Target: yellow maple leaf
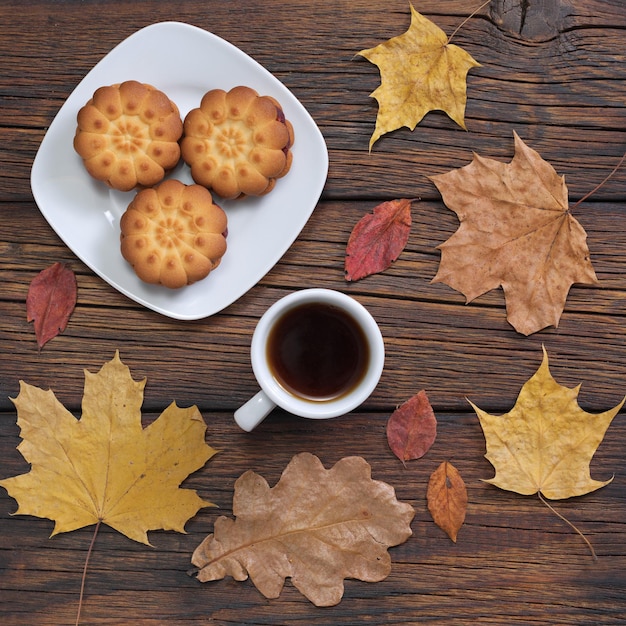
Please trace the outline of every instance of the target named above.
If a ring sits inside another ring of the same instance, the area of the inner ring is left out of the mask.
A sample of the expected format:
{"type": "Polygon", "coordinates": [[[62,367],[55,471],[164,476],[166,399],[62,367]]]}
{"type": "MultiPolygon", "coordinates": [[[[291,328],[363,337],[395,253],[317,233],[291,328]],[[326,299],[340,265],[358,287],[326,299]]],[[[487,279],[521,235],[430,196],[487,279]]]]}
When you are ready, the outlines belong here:
{"type": "Polygon", "coordinates": [[[204,442],[206,425],[196,406],[182,409],[173,403],[153,422],[144,429],[141,423],[141,410],[145,380],[135,382],[116,351],[115,357],[95,374],[85,371],[85,383],[81,419],[77,419],[58,401],[51,390],[45,391],[20,381],[20,393],[15,400],[22,439],[18,449],[31,466],[29,473],[2,480],[0,484],[17,500],[19,507],[16,513],[52,519],[56,522],[52,535],[99,523],[105,523],[133,540],[148,544],[147,531],[159,529],[184,532],[184,523],[201,508],[214,505],[201,499],[194,490],[178,488],[182,481],[192,472],[202,467],[217,451],[204,442]]]}
{"type": "Polygon", "coordinates": [[[415,10],[411,4],[411,24],[406,32],[372,48],[357,53],[379,67],[382,84],[370,95],[377,100],[379,107],[375,130],[370,140],[369,149],[384,134],[405,126],[412,130],[430,110],[443,110],[456,124],[466,129],[464,118],[466,103],[466,76],[471,68],[481,66],[463,48],[449,43],[449,38],[438,26],[415,10]]]}
{"type": "Polygon", "coordinates": [[[559,385],[550,374],[547,353],[544,347],[542,364],[538,370],[522,387],[515,406],[509,413],[501,416],[490,415],[470,402],[477,414],[486,439],[487,452],[485,456],[496,469],[495,477],[486,481],[502,489],[525,495],[539,493],[550,499],[564,499],[589,493],[606,485],[613,480],[599,481],[591,478],[589,465],[611,422],[624,404],[625,398],[614,408],[599,414],[590,414],[581,409],[577,402],[580,385],[570,388],[559,385]]]}

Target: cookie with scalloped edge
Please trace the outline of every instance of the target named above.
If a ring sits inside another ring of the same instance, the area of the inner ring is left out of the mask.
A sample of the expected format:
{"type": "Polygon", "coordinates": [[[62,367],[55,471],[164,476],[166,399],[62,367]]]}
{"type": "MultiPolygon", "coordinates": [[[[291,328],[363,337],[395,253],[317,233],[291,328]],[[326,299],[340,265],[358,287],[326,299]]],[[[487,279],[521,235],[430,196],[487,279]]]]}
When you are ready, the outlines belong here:
{"type": "Polygon", "coordinates": [[[78,111],[77,126],[74,138],[74,148],[81,158],[89,174],[94,178],[117,190],[129,191],[137,187],[148,187],[160,183],[165,176],[180,160],[180,149],[179,140],[182,135],[183,125],[178,107],[165,93],[150,85],[131,80],[117,84],[98,88],[91,99],[78,111]]]}
{"type": "Polygon", "coordinates": [[[238,86],[228,91],[213,88],[204,95],[198,108],[192,109],[185,118],[183,138],[181,142],[182,159],[190,166],[193,180],[225,199],[265,195],[274,189],[277,180],[286,175],[291,167],[293,156],[291,149],[294,142],[294,132],[292,124],[286,119],[281,106],[273,97],[259,95],[257,91],[247,86],[238,86]]]}
{"type": "Polygon", "coordinates": [[[167,179],[155,187],[139,191],[127,208],[120,221],[121,254],[132,266],[139,278],[145,282],[176,289],[203,279],[218,267],[226,251],[227,217],[223,209],[213,202],[212,194],[203,186],[196,184],[186,185],[177,180],[167,179]]]}

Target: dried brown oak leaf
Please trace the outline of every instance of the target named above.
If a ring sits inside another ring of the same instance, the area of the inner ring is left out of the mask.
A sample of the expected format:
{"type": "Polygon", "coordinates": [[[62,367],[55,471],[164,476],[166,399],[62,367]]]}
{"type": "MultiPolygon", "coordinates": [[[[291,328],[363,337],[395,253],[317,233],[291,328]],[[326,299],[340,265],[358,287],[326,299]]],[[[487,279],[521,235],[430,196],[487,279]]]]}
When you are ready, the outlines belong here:
{"type": "Polygon", "coordinates": [[[194,490],[178,488],[182,481],[192,472],[202,467],[216,451],[204,442],[206,426],[197,408],[179,408],[173,403],[154,421],[143,429],[141,421],[141,409],[145,380],[134,381],[127,366],[122,364],[118,353],[95,374],[85,371],[85,384],[81,417],[78,421],[56,398],[51,390],[45,391],[20,381],[20,394],[15,400],[22,439],[18,449],[31,467],[28,473],[0,481],[0,485],[19,503],[17,513],[55,520],[53,535],[103,522],[133,540],[149,545],[146,531],[156,529],[184,531],[184,525],[201,507],[213,506],[199,497],[194,490]]]}
{"type": "Polygon", "coordinates": [[[352,231],[347,244],[345,262],[345,278],[349,281],[355,281],[375,273],[379,273],[390,267],[404,249],[409,237],[411,226],[411,206],[412,200],[404,199],[398,199],[384,202],[376,206],[372,212],[359,220],[352,231]]]}
{"type": "Polygon", "coordinates": [[[57,262],[39,273],[30,283],[26,303],[28,322],[34,321],[35,333],[39,349],[65,329],[76,304],[77,298],[77,286],[75,274],[69,267],[64,264],[57,262]]]}
{"type": "Polygon", "coordinates": [[[340,602],[343,595],[345,577],[371,582],[382,581],[391,572],[391,561],[387,548],[405,542],[411,535],[410,523],[415,513],[413,507],[396,499],[394,489],[386,483],[372,480],[370,465],[361,457],[345,457],[327,471],[315,455],[302,453],[293,457],[276,485],[271,489],[263,477],[251,471],[246,472],[236,481],[233,502],[234,520],[223,516],[215,522],[214,531],[195,550],[191,561],[199,568],[198,579],[203,582],[221,579],[228,575],[239,581],[249,578],[266,598],[278,598],[286,578],[290,577],[294,586],[316,606],[333,606],[340,602]]]}
{"type": "Polygon", "coordinates": [[[432,282],[442,282],[463,294],[468,302],[502,285],[506,302],[507,319],[518,333],[529,335],[551,325],[558,325],[571,284],[597,284],[586,241],[586,232],[569,211],[567,190],[564,179],[535,151],[530,148],[515,134],[515,155],[509,164],[475,155],[471,164],[444,174],[430,177],[441,193],[445,205],[456,213],[460,221],[459,229],[445,242],[438,247],[441,251],[440,267],[432,282]]]}
{"type": "Polygon", "coordinates": [[[389,418],[386,428],[388,443],[394,454],[403,462],[420,458],[430,449],[436,438],[437,428],[437,423],[435,415],[425,390],[421,390],[397,408],[389,418]]]}
{"type": "Polygon", "coordinates": [[[436,524],[455,542],[459,531],[465,519],[468,499],[466,486],[459,472],[451,463],[444,461],[431,475],[427,490],[427,498],[428,508],[436,524]]]}
{"type": "Polygon", "coordinates": [[[405,126],[412,131],[429,111],[442,110],[456,123],[465,129],[466,85],[467,72],[472,68],[481,66],[463,48],[449,43],[447,35],[438,26],[411,7],[411,24],[406,32],[370,49],[357,53],[379,67],[382,84],[370,95],[377,100],[379,107],[375,129],[369,143],[369,150],[382,135],[405,126]]]}

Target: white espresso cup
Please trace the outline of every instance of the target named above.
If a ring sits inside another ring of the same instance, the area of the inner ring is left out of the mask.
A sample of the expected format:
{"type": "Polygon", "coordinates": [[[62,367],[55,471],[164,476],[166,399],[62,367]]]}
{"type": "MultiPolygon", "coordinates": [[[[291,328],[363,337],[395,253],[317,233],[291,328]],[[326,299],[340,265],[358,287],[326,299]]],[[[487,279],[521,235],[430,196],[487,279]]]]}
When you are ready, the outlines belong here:
{"type": "Polygon", "coordinates": [[[277,406],[297,416],[315,419],[326,419],[346,414],[364,402],[375,389],[383,370],[385,353],[382,335],[373,317],[362,305],[350,296],[334,290],[316,288],[296,291],[275,302],[260,319],[254,332],[251,345],[251,359],[253,371],[261,390],[234,413],[235,421],[245,431],[252,431],[277,406]]]}

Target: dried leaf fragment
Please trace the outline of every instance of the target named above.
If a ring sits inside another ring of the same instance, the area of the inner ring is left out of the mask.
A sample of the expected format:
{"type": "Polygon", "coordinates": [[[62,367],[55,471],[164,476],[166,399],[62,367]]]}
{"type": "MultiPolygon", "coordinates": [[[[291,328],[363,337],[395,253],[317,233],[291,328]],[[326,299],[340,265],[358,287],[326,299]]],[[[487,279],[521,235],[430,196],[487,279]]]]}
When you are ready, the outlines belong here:
{"type": "Polygon", "coordinates": [[[28,473],[0,481],[0,485],[19,503],[17,513],[55,520],[53,535],[103,522],[130,538],[149,545],[146,531],[157,529],[184,531],[184,523],[202,507],[213,506],[189,489],[180,489],[179,485],[190,473],[202,467],[216,452],[204,442],[206,426],[196,406],[183,409],[172,403],[158,418],[144,429],[141,422],[141,409],[145,380],[135,382],[116,351],[115,359],[105,364],[96,375],[85,370],[85,388],[82,405],[82,416],[79,421],[58,401],[51,390],[44,391],[21,381],[19,396],[13,400],[17,408],[22,440],[17,448],[32,467],[28,473]]]}
{"type": "Polygon", "coordinates": [[[345,278],[349,281],[355,281],[372,274],[381,272],[390,267],[397,259],[406,246],[411,228],[411,206],[412,200],[404,199],[398,199],[381,203],[373,209],[373,213],[366,215],[357,222],[350,235],[346,249],[345,266],[345,278]]]}
{"type": "Polygon", "coordinates": [[[425,455],[436,439],[437,423],[435,415],[425,390],[421,390],[394,411],[387,422],[387,437],[389,446],[396,456],[403,462],[420,458],[425,455]]]}
{"type": "Polygon", "coordinates": [[[510,412],[501,416],[490,415],[471,403],[478,417],[486,439],[487,452],[485,456],[497,470],[494,478],[485,481],[502,489],[525,495],[539,493],[550,499],[564,499],[585,494],[604,486],[613,480],[599,481],[590,478],[590,463],[610,424],[625,402],[626,397],[614,408],[599,414],[590,414],[581,409],[576,400],[580,387],[570,388],[559,385],[550,374],[547,352],[544,347],[542,364],[535,374],[523,385],[516,403],[510,412]]]}
{"type": "Polygon", "coordinates": [[[381,84],[371,95],[377,100],[379,107],[375,129],[369,144],[369,150],[382,135],[405,126],[412,130],[430,110],[443,110],[456,123],[465,129],[466,77],[471,68],[481,66],[463,48],[449,43],[445,32],[411,6],[411,24],[406,32],[370,49],[362,50],[359,54],[380,68],[381,84]]]}
{"type": "Polygon", "coordinates": [[[293,585],[316,606],[333,606],[340,602],[343,595],[345,577],[371,582],[382,581],[391,571],[391,560],[386,548],[405,542],[411,534],[410,523],[416,513],[411,506],[396,499],[394,489],[385,483],[371,479],[371,467],[361,457],[345,457],[327,471],[316,456],[303,452],[293,457],[276,485],[271,489],[263,477],[251,471],[246,472],[236,481],[233,502],[234,520],[223,516],[215,522],[214,531],[195,550],[191,561],[199,568],[198,579],[203,582],[222,579],[227,575],[241,581],[249,576],[256,587],[266,598],[278,598],[287,577],[291,577],[293,585]]]}
{"type": "Polygon", "coordinates": [[[428,508],[436,524],[445,531],[452,541],[456,542],[458,532],[465,520],[468,498],[465,484],[458,470],[448,461],[444,461],[431,475],[427,490],[427,498],[428,508]]]}
{"type": "Polygon", "coordinates": [[[508,321],[520,334],[529,335],[551,325],[558,326],[570,287],[574,284],[595,284],[597,279],[591,264],[585,231],[569,211],[567,190],[563,177],[559,177],[553,168],[515,134],[515,155],[509,164],[475,155],[469,165],[431,178],[442,195],[444,203],[459,216],[460,226],[450,238],[438,247],[442,254],[439,269],[432,282],[442,282],[465,295],[467,302],[501,285],[504,291],[508,321]]]}
{"type": "Polygon", "coordinates": [[[77,286],[75,274],[69,267],[64,264],[57,262],[39,273],[30,283],[26,302],[28,322],[34,321],[35,333],[39,349],[65,329],[76,304],[77,298],[77,286]]]}

